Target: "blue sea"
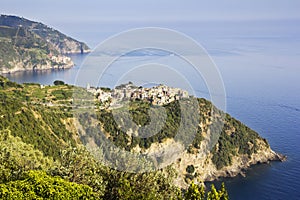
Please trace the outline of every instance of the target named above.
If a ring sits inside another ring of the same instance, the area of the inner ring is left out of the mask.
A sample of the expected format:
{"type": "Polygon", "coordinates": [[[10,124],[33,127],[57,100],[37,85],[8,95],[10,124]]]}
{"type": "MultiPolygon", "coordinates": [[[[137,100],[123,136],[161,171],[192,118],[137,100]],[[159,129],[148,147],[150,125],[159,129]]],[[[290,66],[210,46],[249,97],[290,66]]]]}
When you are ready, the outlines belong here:
{"type": "MultiPolygon", "coordinates": [[[[275,162],[255,166],[248,170],[245,177],[240,177],[224,179],[231,199],[273,199],[300,199],[300,65],[300,21],[290,20],[274,21],[205,21],[159,23],[155,22],[118,24],[117,22],[92,24],[61,24],[60,30],[80,40],[87,42],[92,48],[113,34],[132,28],[147,26],[158,26],[177,30],[193,38],[207,50],[219,70],[225,86],[227,107],[226,111],[259,133],[268,140],[273,150],[288,156],[287,162],[275,162]]],[[[61,70],[19,73],[7,75],[11,80],[19,82],[37,82],[43,84],[52,84],[54,80],[62,80],[70,84],[76,84],[76,76],[88,55],[70,55],[76,64],[74,68],[67,70],[61,70]]],[[[124,59],[117,63],[109,75],[113,77],[118,67],[134,63],[155,61],[171,65],[180,65],[180,62],[174,62],[170,56],[151,55],[143,55],[132,57],[130,61],[124,59]]],[[[205,84],[202,79],[192,79],[191,85],[198,87],[195,95],[209,98],[205,84]]],[[[110,86],[108,78],[105,86],[110,86]]],[[[172,85],[177,86],[176,79],[172,85]]]]}

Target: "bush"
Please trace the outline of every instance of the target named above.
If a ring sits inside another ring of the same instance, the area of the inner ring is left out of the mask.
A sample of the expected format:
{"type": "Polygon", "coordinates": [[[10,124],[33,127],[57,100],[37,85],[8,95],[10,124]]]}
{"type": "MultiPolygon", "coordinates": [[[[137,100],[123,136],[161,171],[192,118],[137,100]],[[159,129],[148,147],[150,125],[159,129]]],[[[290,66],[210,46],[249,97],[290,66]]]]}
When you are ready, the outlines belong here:
{"type": "Polygon", "coordinates": [[[30,171],[25,174],[23,180],[12,181],[6,184],[0,184],[0,198],[3,199],[96,199],[96,197],[92,190],[89,186],[83,185],[78,184],[66,181],[59,177],[54,177],[48,176],[45,172],[41,171],[30,171]]]}
{"type": "Polygon", "coordinates": [[[188,165],[186,169],[187,172],[191,174],[194,173],[195,169],[196,168],[192,165],[188,165]]]}
{"type": "Polygon", "coordinates": [[[56,80],[52,83],[57,86],[60,85],[64,85],[65,83],[63,81],[59,80],[56,80]]]}

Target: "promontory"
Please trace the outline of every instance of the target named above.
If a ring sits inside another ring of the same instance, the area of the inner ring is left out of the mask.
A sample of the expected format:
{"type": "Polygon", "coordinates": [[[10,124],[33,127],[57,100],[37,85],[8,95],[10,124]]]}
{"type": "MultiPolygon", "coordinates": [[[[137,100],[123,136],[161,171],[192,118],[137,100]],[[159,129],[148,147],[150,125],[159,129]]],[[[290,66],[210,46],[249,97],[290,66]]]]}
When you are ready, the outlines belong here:
{"type": "Polygon", "coordinates": [[[51,69],[63,69],[72,67],[74,64],[68,54],[86,53],[90,52],[90,48],[84,43],[76,40],[42,23],[33,21],[20,17],[15,16],[1,15],[0,18],[0,73],[11,73],[19,71],[51,69]]]}

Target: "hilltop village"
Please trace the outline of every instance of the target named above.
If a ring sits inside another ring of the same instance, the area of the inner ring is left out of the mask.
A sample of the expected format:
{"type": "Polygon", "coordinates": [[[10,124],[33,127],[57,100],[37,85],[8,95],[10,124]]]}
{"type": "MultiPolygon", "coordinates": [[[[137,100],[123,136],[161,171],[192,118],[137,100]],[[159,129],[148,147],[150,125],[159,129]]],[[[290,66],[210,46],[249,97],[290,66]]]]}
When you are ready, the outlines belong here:
{"type": "Polygon", "coordinates": [[[97,88],[87,85],[87,91],[95,95],[98,100],[102,103],[106,103],[109,102],[110,106],[114,106],[119,104],[123,101],[130,100],[138,100],[149,101],[153,105],[162,105],[167,104],[174,101],[190,97],[187,91],[177,88],[167,87],[169,86],[161,85],[155,86],[151,88],[145,88],[141,86],[139,87],[134,85],[133,83],[129,82],[129,83],[118,86],[115,89],[111,90],[107,88],[97,88]]]}

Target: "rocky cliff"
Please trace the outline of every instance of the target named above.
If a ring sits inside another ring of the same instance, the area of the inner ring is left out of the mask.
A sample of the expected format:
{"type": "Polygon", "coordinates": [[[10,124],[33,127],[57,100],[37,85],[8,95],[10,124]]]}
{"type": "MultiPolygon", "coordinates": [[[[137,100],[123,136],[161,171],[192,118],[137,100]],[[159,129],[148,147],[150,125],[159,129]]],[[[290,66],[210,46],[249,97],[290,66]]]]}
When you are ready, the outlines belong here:
{"type": "Polygon", "coordinates": [[[258,140],[260,143],[258,150],[254,153],[250,155],[244,154],[240,154],[230,157],[230,164],[219,169],[216,166],[213,160],[214,152],[212,152],[204,156],[200,153],[195,153],[191,154],[187,152],[182,153],[179,160],[173,164],[174,169],[177,171],[178,175],[175,181],[176,185],[178,185],[182,187],[186,187],[188,182],[192,180],[195,182],[202,182],[218,180],[219,178],[228,177],[234,177],[238,175],[246,176],[246,171],[252,166],[257,164],[268,163],[271,161],[285,161],[286,157],[273,151],[269,146],[265,144],[263,140],[258,140]]]}

